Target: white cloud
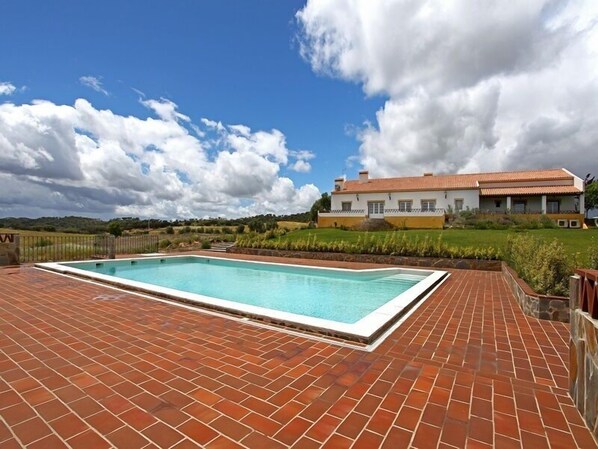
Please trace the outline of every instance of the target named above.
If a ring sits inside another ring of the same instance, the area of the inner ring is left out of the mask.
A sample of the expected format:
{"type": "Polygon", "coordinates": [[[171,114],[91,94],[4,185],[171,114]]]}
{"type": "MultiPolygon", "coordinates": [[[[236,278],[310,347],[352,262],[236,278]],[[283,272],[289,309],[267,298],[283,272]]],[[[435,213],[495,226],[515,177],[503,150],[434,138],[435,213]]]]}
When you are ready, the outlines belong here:
{"type": "Polygon", "coordinates": [[[299,159],[292,164],[291,164],[289,168],[294,171],[297,172],[303,173],[307,173],[311,171],[311,164],[303,159],[299,159]]]}
{"type": "Polygon", "coordinates": [[[169,100],[164,98],[160,98],[160,100],[155,100],[151,99],[145,100],[140,100],[140,103],[147,107],[155,112],[157,116],[166,121],[171,121],[182,120],[186,122],[190,122],[190,118],[183,114],[176,111],[177,105],[173,102],[169,100]]]}
{"type": "Polygon", "coordinates": [[[79,80],[81,84],[107,96],[110,94],[103,86],[101,81],[101,77],[97,77],[89,75],[87,76],[80,76],[79,80]]]}
{"type": "Polygon", "coordinates": [[[16,90],[16,88],[12,83],[8,82],[0,82],[0,95],[12,95],[16,90]]]}
{"type": "Polygon", "coordinates": [[[278,130],[253,132],[247,127],[228,127],[206,119],[201,129],[178,111],[176,104],[169,100],[149,100],[142,102],[160,117],[143,119],[132,116],[121,116],[110,111],[96,109],[86,99],[79,99],[71,106],[42,101],[22,105],[0,104],[0,183],[9,198],[17,198],[19,202],[0,200],[0,206],[6,211],[30,211],[35,214],[54,213],[112,214],[172,217],[219,215],[238,216],[247,211],[284,213],[307,210],[320,194],[313,185],[295,187],[290,179],[279,177],[280,168],[287,166],[289,151],[284,135],[278,130]],[[285,186],[285,195],[280,194],[281,184],[285,186]],[[186,127],[198,130],[193,135],[186,127]]]}
{"type": "Polygon", "coordinates": [[[587,157],[598,145],[597,127],[598,105],[594,100],[598,91],[598,3],[591,0],[564,2],[537,0],[510,3],[498,2],[388,0],[379,2],[363,0],[310,1],[297,15],[300,28],[301,53],[316,72],[362,84],[365,94],[382,94],[390,97],[376,116],[376,123],[367,125],[359,134],[361,163],[375,175],[417,175],[424,171],[456,172],[460,171],[538,168],[565,166],[582,175],[589,171],[598,172],[598,158],[587,157]]]}

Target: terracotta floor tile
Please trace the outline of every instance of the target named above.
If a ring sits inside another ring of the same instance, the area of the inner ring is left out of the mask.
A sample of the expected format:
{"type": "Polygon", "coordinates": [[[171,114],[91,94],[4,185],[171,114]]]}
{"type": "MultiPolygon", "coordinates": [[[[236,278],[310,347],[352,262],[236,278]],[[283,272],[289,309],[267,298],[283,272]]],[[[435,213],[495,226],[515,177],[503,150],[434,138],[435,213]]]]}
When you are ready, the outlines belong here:
{"type": "Polygon", "coordinates": [[[418,448],[425,449],[430,448],[437,447],[440,437],[441,432],[441,428],[427,424],[422,422],[418,427],[415,433],[414,438],[412,444],[414,448],[418,448]]]}
{"type": "Polygon", "coordinates": [[[12,430],[22,443],[26,445],[33,442],[50,435],[52,430],[48,426],[42,419],[36,417],[20,423],[12,427],[12,430]]]}
{"type": "Polygon", "coordinates": [[[63,442],[60,438],[55,435],[48,435],[48,436],[37,441],[26,447],[29,449],[69,449],[65,442],[63,442]]]}
{"type": "MultiPolygon", "coordinates": [[[[115,446],[188,449],[200,445],[208,448],[261,447],[314,448],[379,447],[391,449],[435,447],[439,449],[598,448],[568,394],[568,325],[529,318],[522,314],[501,273],[451,270],[451,276],[373,352],[350,349],[183,308],[22,266],[10,272],[0,270],[0,406],[0,443],[2,449],[21,446],[10,432],[17,432],[37,449],[46,447],[99,448],[115,446]],[[46,434],[55,422],[57,433],[46,434]]],[[[290,263],[333,267],[372,268],[367,264],[288,259],[290,263]]],[[[226,255],[226,257],[257,259],[253,256],[226,255]]]]}
{"type": "Polygon", "coordinates": [[[13,426],[25,421],[29,420],[36,416],[34,409],[25,403],[19,403],[6,408],[4,408],[1,412],[0,416],[6,421],[9,426],[13,426]]]}
{"type": "Polygon", "coordinates": [[[147,439],[163,449],[169,448],[182,440],[184,436],[171,427],[160,422],[158,422],[142,431],[142,433],[147,439]]]}
{"type": "Polygon", "coordinates": [[[298,417],[293,419],[284,426],[282,428],[274,437],[278,440],[287,445],[292,445],[299,440],[302,435],[313,425],[313,423],[302,418],[298,417]]]}
{"type": "Polygon", "coordinates": [[[275,434],[282,428],[281,424],[275,421],[258,414],[254,413],[249,413],[242,419],[240,421],[252,429],[262,433],[267,436],[271,436],[275,434]]]}
{"type": "Polygon", "coordinates": [[[380,447],[383,441],[383,439],[380,435],[367,431],[362,432],[359,436],[352,447],[352,448],[357,449],[369,449],[373,448],[380,447]]]}
{"type": "Polygon", "coordinates": [[[93,431],[89,430],[74,437],[66,441],[74,449],[87,449],[91,448],[98,449],[103,449],[112,447],[110,443],[93,431]]]}
{"type": "Polygon", "coordinates": [[[179,426],[177,429],[178,430],[192,440],[197,443],[204,445],[211,441],[218,436],[218,433],[214,430],[206,425],[196,420],[192,419],[179,426]]]}
{"type": "Polygon", "coordinates": [[[273,449],[283,449],[287,447],[269,437],[262,434],[258,432],[252,432],[241,441],[241,443],[251,449],[260,449],[264,448],[273,449]]]}
{"type": "Polygon", "coordinates": [[[225,416],[221,416],[210,423],[210,426],[224,435],[236,441],[240,441],[244,437],[251,432],[250,428],[230,418],[225,416]]]}
{"type": "Polygon", "coordinates": [[[126,426],[107,434],[106,438],[116,447],[124,447],[132,449],[142,448],[146,446],[150,441],[148,440],[142,435],[130,427],[126,426]]]}
{"type": "Polygon", "coordinates": [[[80,418],[76,415],[69,413],[51,422],[50,425],[55,432],[63,439],[65,440],[86,430],[90,427],[80,418]]]}

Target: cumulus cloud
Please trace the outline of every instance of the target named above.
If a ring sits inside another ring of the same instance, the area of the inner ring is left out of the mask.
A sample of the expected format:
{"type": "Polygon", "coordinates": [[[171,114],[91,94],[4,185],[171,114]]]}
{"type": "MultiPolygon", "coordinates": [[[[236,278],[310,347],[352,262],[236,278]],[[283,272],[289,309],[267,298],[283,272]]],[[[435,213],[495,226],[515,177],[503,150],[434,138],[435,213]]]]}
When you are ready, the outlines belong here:
{"type": "Polygon", "coordinates": [[[598,170],[598,159],[587,160],[588,149],[597,147],[596,124],[598,104],[594,101],[598,88],[598,3],[588,0],[565,2],[542,0],[509,3],[497,2],[388,0],[383,2],[360,0],[309,1],[297,14],[301,54],[315,72],[362,84],[365,94],[384,94],[389,98],[376,116],[376,123],[366,125],[359,133],[361,163],[376,176],[416,175],[424,171],[453,172],[479,170],[519,169],[566,166],[579,174],[598,170]]]}
{"type": "Polygon", "coordinates": [[[12,83],[8,82],[0,82],[0,95],[12,95],[16,90],[16,88],[12,83]]]}
{"type": "Polygon", "coordinates": [[[238,216],[247,213],[283,213],[307,210],[319,195],[318,189],[311,184],[297,187],[279,172],[288,165],[290,154],[297,153],[287,148],[284,134],[277,130],[255,132],[241,125],[227,126],[208,120],[200,125],[192,124],[187,116],[178,112],[176,104],[167,99],[141,101],[158,116],[144,119],[116,114],[109,110],[96,109],[88,100],[78,98],[72,106],[43,101],[19,105],[8,103],[0,104],[0,187],[9,194],[0,199],[0,207],[7,213],[18,211],[23,214],[76,213],[111,215],[130,215],[171,217],[208,216],[238,216]],[[187,127],[197,130],[192,134],[187,127]]]}
{"type": "Polygon", "coordinates": [[[101,77],[98,77],[89,75],[87,76],[80,76],[79,80],[81,84],[107,96],[110,94],[103,86],[101,81],[101,77]]]}
{"type": "Polygon", "coordinates": [[[182,120],[186,122],[190,122],[190,118],[184,114],[180,113],[176,110],[177,106],[175,103],[170,100],[164,98],[160,98],[160,100],[149,99],[147,100],[140,100],[140,103],[147,107],[155,112],[157,116],[163,120],[170,121],[182,120]]]}

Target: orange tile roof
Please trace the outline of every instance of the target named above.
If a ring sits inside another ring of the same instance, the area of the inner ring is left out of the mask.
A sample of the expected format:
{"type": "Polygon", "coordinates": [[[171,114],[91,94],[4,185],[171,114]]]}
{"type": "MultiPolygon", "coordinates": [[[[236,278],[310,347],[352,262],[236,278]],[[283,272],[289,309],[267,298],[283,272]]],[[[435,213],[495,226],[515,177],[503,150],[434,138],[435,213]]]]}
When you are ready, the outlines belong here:
{"type": "Polygon", "coordinates": [[[369,179],[368,183],[361,183],[357,180],[347,180],[343,190],[332,192],[334,194],[397,191],[447,190],[466,189],[476,189],[480,187],[478,183],[539,181],[560,180],[572,180],[573,176],[563,169],[550,169],[546,170],[536,170],[505,172],[425,176],[410,177],[369,179]]]}
{"type": "Polygon", "coordinates": [[[480,188],[480,196],[504,196],[509,195],[513,196],[522,195],[532,195],[555,194],[569,194],[582,193],[576,186],[568,185],[570,186],[547,186],[525,187],[499,188],[480,188]]]}

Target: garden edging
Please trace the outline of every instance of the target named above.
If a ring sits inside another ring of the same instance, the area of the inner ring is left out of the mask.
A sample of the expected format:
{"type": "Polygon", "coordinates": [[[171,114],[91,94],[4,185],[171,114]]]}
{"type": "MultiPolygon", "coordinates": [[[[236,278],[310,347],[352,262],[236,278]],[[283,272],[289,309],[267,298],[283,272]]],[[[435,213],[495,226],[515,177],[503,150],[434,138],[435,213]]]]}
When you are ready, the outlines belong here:
{"type": "Polygon", "coordinates": [[[568,323],[570,320],[570,301],[568,297],[542,295],[537,293],[522,279],[517,274],[507,263],[502,262],[502,272],[519,305],[524,313],[529,316],[541,319],[568,323]]]}
{"type": "Polygon", "coordinates": [[[233,253],[275,257],[314,259],[364,263],[372,263],[407,266],[437,268],[462,269],[492,271],[501,271],[501,261],[497,260],[457,259],[442,258],[398,256],[392,255],[366,254],[359,254],[328,252],[296,251],[286,250],[279,250],[255,248],[244,248],[235,246],[227,249],[227,252],[233,253]]]}

